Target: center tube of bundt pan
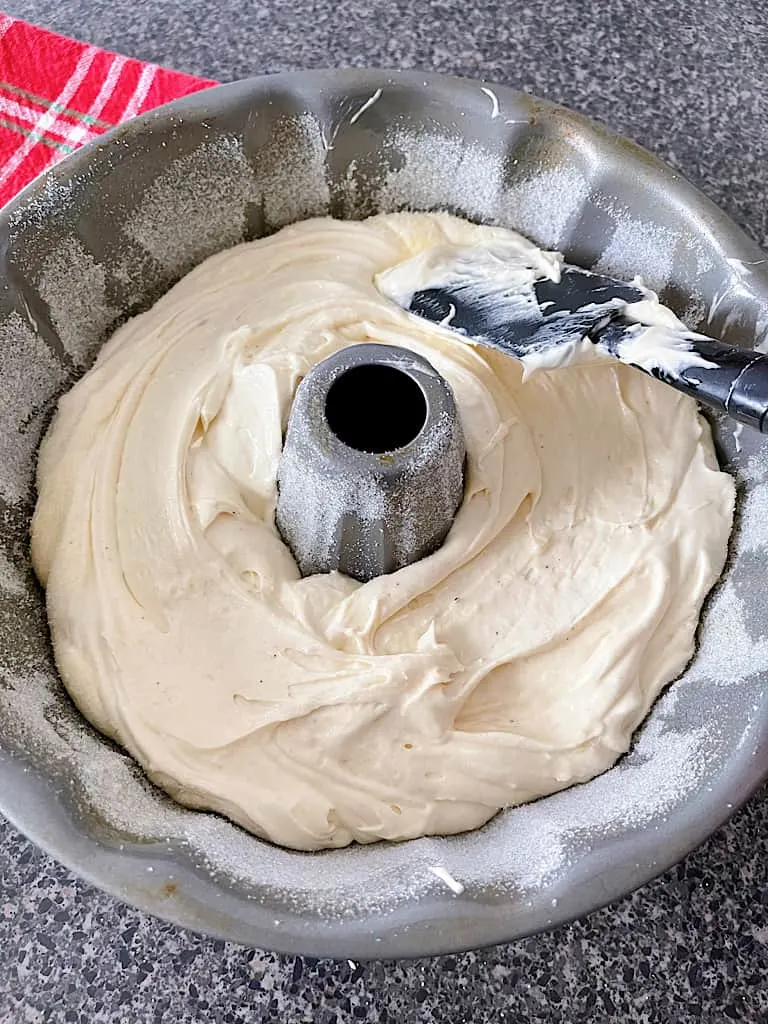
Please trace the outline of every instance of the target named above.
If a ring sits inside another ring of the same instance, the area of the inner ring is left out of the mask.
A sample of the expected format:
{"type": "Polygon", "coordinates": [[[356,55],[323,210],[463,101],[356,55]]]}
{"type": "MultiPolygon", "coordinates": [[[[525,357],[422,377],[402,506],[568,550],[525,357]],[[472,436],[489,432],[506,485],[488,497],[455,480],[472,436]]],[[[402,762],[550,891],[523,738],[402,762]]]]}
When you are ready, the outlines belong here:
{"type": "Polygon", "coordinates": [[[464,495],[465,439],[451,388],[426,359],[403,347],[363,343],[344,349],[316,365],[298,386],[291,411],[278,472],[277,526],[304,576],[336,570],[363,583],[406,566],[436,551],[447,537],[464,495]]]}

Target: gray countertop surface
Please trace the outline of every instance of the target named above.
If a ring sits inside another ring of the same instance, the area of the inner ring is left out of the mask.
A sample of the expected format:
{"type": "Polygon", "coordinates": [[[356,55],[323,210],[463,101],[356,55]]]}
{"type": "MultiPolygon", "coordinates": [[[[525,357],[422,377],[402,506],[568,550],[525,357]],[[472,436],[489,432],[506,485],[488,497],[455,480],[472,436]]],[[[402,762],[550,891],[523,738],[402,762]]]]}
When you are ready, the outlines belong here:
{"type": "MultiPolygon", "coordinates": [[[[719,1024],[768,1022],[768,790],[764,789],[734,819],[684,862],[628,899],[551,934],[480,952],[412,962],[338,963],[267,954],[200,937],[125,907],[71,875],[0,821],[0,1024],[52,1022],[209,1022],[274,1021],[337,1024],[345,1022],[587,1022],[618,1021],[719,1024]]],[[[267,72],[333,66],[379,66],[428,69],[492,79],[570,106],[633,138],[672,163],[729,213],[761,244],[768,247],[768,9],[763,0],[595,0],[551,5],[543,0],[390,0],[366,5],[346,0],[196,0],[6,0],[6,12],[133,56],[225,81],[267,72]]]]}

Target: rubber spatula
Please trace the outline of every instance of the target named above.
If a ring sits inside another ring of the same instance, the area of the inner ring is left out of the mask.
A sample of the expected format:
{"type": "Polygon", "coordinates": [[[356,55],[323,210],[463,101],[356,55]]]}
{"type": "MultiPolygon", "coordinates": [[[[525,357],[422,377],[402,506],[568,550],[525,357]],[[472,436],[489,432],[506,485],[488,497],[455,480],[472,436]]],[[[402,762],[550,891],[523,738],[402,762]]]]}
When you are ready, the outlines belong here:
{"type": "Polygon", "coordinates": [[[578,346],[588,340],[612,357],[636,367],[709,406],[768,434],[768,357],[749,349],[733,346],[681,328],[664,327],[660,344],[642,346],[642,333],[649,328],[628,315],[632,305],[656,296],[642,288],[564,263],[558,281],[540,277],[521,293],[501,288],[490,280],[462,278],[461,274],[443,276],[438,284],[395,299],[402,307],[427,320],[451,328],[476,343],[497,348],[514,357],[543,366],[557,366],[557,358],[548,363],[546,358],[561,346],[578,346]]]}

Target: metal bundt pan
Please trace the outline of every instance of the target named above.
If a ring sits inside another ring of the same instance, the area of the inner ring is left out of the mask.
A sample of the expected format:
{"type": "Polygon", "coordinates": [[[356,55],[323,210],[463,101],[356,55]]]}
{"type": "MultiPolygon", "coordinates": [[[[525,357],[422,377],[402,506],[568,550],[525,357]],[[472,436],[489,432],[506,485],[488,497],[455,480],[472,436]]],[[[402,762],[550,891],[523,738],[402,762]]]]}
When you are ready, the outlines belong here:
{"type": "Polygon", "coordinates": [[[70,157],[0,212],[0,768],[0,808],[21,830],[75,871],[120,898],[187,927],[274,950],[336,957],[409,956],[457,950],[519,937],[564,922],[627,893],[671,865],[718,827],[754,790],[768,770],[768,615],[762,569],[768,554],[768,442],[723,421],[714,424],[722,459],[739,480],[741,513],[726,577],[708,606],[696,660],[654,709],[631,751],[616,768],[591,783],[497,816],[487,827],[466,836],[303,855],[270,847],[215,816],[183,810],[149,785],[131,761],[83,722],[65,696],[53,666],[42,599],[27,562],[36,446],[58,395],[89,365],[101,343],[119,322],[147,307],[188,269],[215,251],[315,214],[359,219],[377,211],[444,209],[517,228],[545,246],[560,248],[570,260],[623,276],[639,273],[693,326],[748,346],[763,339],[768,321],[768,278],[761,254],[737,227],[667,166],[579,116],[504,88],[415,73],[346,71],[282,75],[223,86],[152,112],[70,157]]]}

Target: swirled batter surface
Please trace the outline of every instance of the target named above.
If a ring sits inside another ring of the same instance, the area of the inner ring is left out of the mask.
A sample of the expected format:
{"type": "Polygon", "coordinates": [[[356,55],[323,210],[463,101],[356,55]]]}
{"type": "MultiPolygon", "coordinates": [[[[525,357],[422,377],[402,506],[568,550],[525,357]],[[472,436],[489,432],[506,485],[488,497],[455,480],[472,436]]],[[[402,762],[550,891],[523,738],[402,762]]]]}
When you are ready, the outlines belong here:
{"type": "Polygon", "coordinates": [[[362,222],[309,221],[210,258],[107,343],[92,370],[65,396],[41,450],[33,561],[45,586],[55,654],[63,680],[85,716],[134,755],[155,782],[185,804],[219,811],[258,835],[300,850],[455,832],[479,826],[498,810],[590,778],[612,765],[662,688],[682,670],[691,655],[701,602],[723,568],[733,511],[734,484],[717,466],[708,428],[691,401],[638,371],[605,361],[536,373],[523,383],[521,365],[495,351],[477,349],[400,309],[377,290],[375,276],[437,244],[473,245],[515,236],[441,215],[402,214],[362,222]],[[274,524],[277,464],[294,389],[312,365],[341,347],[361,342],[404,345],[425,356],[453,387],[468,446],[466,497],[443,548],[415,565],[362,585],[335,573],[302,579],[274,524]]]}

